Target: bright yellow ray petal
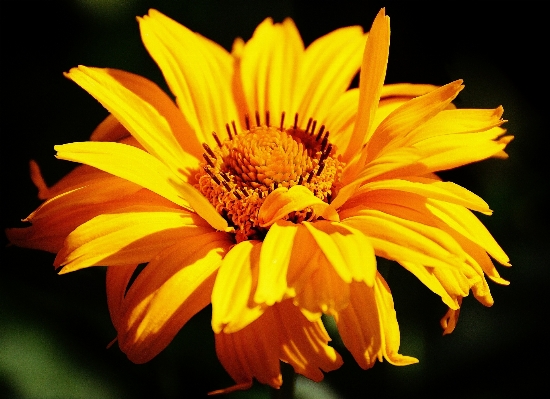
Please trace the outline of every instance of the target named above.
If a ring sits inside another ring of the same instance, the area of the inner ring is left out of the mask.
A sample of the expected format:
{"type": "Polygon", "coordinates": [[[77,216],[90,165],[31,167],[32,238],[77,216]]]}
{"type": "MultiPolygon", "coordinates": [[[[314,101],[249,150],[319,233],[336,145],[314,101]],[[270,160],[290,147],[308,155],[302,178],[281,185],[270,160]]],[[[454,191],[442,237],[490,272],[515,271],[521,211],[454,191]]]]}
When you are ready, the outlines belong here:
{"type": "Polygon", "coordinates": [[[242,87],[248,108],[248,112],[252,115],[257,111],[263,116],[267,110],[277,119],[284,110],[287,115],[294,115],[298,108],[294,103],[299,68],[303,60],[304,47],[299,33],[292,20],[286,18],[282,24],[274,24],[271,18],[267,18],[256,29],[252,37],[244,46],[240,66],[242,87]]]}
{"type": "Polygon", "coordinates": [[[361,283],[353,282],[350,285],[350,302],[348,306],[337,313],[335,317],[340,335],[345,345],[361,368],[368,369],[372,367],[378,358],[382,343],[381,332],[384,327],[380,325],[380,319],[378,313],[378,306],[375,299],[374,288],[361,283]]]}
{"type": "Polygon", "coordinates": [[[339,220],[338,215],[334,209],[328,204],[317,197],[307,188],[301,185],[296,185],[288,189],[285,187],[279,187],[268,195],[260,208],[258,218],[260,226],[267,227],[294,211],[299,211],[309,207],[313,209],[316,215],[321,216],[326,219],[335,221],[339,220]]]}
{"type": "Polygon", "coordinates": [[[185,147],[194,152],[194,156],[187,154],[182,148],[175,135],[182,131],[189,131],[183,118],[166,94],[157,86],[143,77],[119,70],[94,68],[81,66],[70,70],[66,75],[93,96],[118,119],[123,126],[137,139],[144,148],[172,169],[183,174],[186,181],[194,179],[193,172],[199,165],[197,157],[201,155],[200,146],[196,138],[191,136],[185,139],[185,147]]]}
{"type": "Polygon", "coordinates": [[[280,347],[280,356],[281,360],[292,365],[296,372],[303,375],[312,380],[318,382],[323,379],[323,375],[322,371],[328,372],[339,368],[343,363],[341,357],[333,348],[328,345],[330,339],[320,319],[314,322],[310,322],[291,301],[287,300],[282,302],[273,308],[273,312],[275,316],[275,328],[279,335],[280,347]]]}
{"type": "Polygon", "coordinates": [[[405,137],[416,128],[436,115],[447,107],[463,88],[461,79],[441,87],[426,94],[408,101],[389,115],[377,128],[368,144],[367,148],[368,158],[373,159],[393,140],[405,137]]]}
{"type": "Polygon", "coordinates": [[[349,217],[342,222],[353,227],[364,233],[370,240],[378,256],[398,261],[402,260],[434,267],[444,267],[455,266],[460,267],[465,258],[463,250],[452,237],[438,228],[413,221],[404,219],[373,209],[361,209],[356,212],[356,216],[349,217]]]}
{"type": "MultiPolygon", "coordinates": [[[[349,86],[353,78],[359,70],[361,62],[361,55],[365,45],[366,37],[361,27],[355,26],[338,29],[314,41],[306,50],[300,68],[297,90],[295,94],[295,100],[298,107],[298,114],[304,118],[313,117],[323,124],[327,114],[349,86]]],[[[337,130],[335,126],[326,125],[331,129],[337,130]]]]}
{"type": "Polygon", "coordinates": [[[378,104],[382,87],[385,77],[388,59],[390,34],[389,19],[385,14],[385,10],[383,8],[378,14],[374,21],[371,29],[369,33],[363,56],[359,81],[359,87],[360,93],[357,118],[351,138],[348,145],[343,154],[343,160],[347,162],[361,149],[363,144],[369,140],[372,134],[371,129],[378,104]]]}
{"type": "Polygon", "coordinates": [[[373,249],[369,240],[364,236],[362,232],[351,227],[343,223],[337,223],[320,220],[313,223],[305,222],[303,224],[308,230],[315,240],[317,244],[343,281],[349,283],[351,280],[365,282],[368,286],[372,286],[376,272],[376,262],[373,249]]]}
{"type": "Polygon", "coordinates": [[[432,199],[430,199],[426,205],[427,209],[449,226],[467,238],[481,246],[484,249],[495,259],[500,263],[509,267],[509,259],[506,254],[494,239],[485,226],[469,211],[463,207],[456,204],[446,203],[432,199]]]}
{"type": "Polygon", "coordinates": [[[383,180],[367,183],[357,190],[356,194],[359,195],[377,190],[394,190],[414,193],[424,197],[456,204],[487,214],[493,213],[489,208],[487,203],[481,198],[468,190],[452,182],[444,182],[426,178],[416,177],[412,177],[409,179],[393,179],[383,180]]]}
{"type": "Polygon", "coordinates": [[[343,149],[347,148],[355,125],[355,121],[357,113],[357,107],[359,99],[359,89],[353,88],[341,95],[337,102],[332,105],[328,112],[325,122],[324,122],[328,131],[330,131],[330,141],[339,153],[343,149]]]}
{"type": "Polygon", "coordinates": [[[142,270],[127,292],[124,302],[124,316],[121,321],[118,340],[121,348],[134,363],[144,363],[150,360],[166,347],[187,321],[199,311],[209,304],[216,271],[220,264],[223,256],[231,244],[224,233],[215,232],[194,237],[189,240],[181,240],[161,253],[142,270]]]}
{"type": "Polygon", "coordinates": [[[257,305],[252,300],[258,281],[258,270],[262,241],[243,241],[233,247],[225,257],[218,273],[212,294],[212,327],[215,333],[233,333],[242,329],[261,316],[264,311],[264,306],[257,305]]]}
{"type": "Polygon", "coordinates": [[[156,10],[150,10],[148,15],[138,19],[143,42],[152,57],[158,64],[181,110],[201,143],[205,142],[215,146],[211,131],[221,132],[226,123],[239,120],[232,97],[231,82],[233,75],[233,59],[229,53],[217,44],[190,30],[174,21],[156,10]]]}
{"type": "Polygon", "coordinates": [[[99,265],[117,265],[148,262],[161,250],[179,241],[212,231],[211,227],[205,224],[200,217],[185,211],[178,211],[170,208],[145,206],[120,209],[120,213],[99,215],[75,229],[67,238],[63,247],[59,252],[54,262],[54,267],[64,266],[61,274],[87,267],[99,265]]]}
{"type": "Polygon", "coordinates": [[[400,366],[408,365],[418,363],[417,358],[402,355],[398,353],[400,342],[400,334],[392,297],[391,292],[386,282],[378,272],[375,287],[374,285],[375,297],[380,318],[380,324],[383,328],[382,343],[383,355],[386,360],[393,365],[400,366]]]}
{"type": "Polygon", "coordinates": [[[131,146],[119,143],[101,142],[84,142],[82,143],[72,143],[53,147],[57,152],[57,158],[78,162],[92,166],[114,175],[138,184],[185,208],[196,212],[218,230],[225,231],[229,229],[227,223],[215,210],[208,200],[195,188],[190,184],[181,179],[179,174],[170,169],[157,159],[144,151],[131,146]]]}
{"type": "Polygon", "coordinates": [[[277,302],[281,301],[287,291],[287,273],[298,227],[294,223],[279,220],[271,226],[264,240],[261,250],[259,263],[258,286],[254,295],[254,302],[270,306],[277,302]]]}
{"type": "Polygon", "coordinates": [[[383,86],[380,93],[381,98],[396,97],[407,97],[412,98],[420,96],[428,93],[433,90],[437,89],[437,86],[429,84],[396,83],[398,84],[388,84],[383,86]]]}

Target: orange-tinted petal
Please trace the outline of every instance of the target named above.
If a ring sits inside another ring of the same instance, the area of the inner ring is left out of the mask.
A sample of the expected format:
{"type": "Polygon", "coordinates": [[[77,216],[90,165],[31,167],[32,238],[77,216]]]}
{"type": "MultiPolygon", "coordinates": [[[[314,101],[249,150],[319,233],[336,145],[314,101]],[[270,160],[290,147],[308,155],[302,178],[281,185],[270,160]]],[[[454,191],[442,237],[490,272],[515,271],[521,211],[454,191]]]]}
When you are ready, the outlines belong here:
{"type": "Polygon", "coordinates": [[[227,393],[239,389],[249,389],[254,377],[261,383],[270,385],[274,388],[279,388],[283,382],[280,371],[279,356],[279,342],[276,335],[277,326],[272,312],[268,310],[259,318],[239,331],[231,333],[220,332],[215,334],[216,353],[223,366],[236,383],[235,386],[210,393],[212,394],[227,393]]]}
{"type": "Polygon", "coordinates": [[[291,301],[286,300],[272,308],[275,316],[275,323],[272,329],[278,332],[281,351],[280,358],[293,366],[295,371],[317,382],[323,379],[323,371],[328,372],[338,368],[344,363],[339,355],[328,343],[330,339],[320,319],[310,322],[291,301]]]}

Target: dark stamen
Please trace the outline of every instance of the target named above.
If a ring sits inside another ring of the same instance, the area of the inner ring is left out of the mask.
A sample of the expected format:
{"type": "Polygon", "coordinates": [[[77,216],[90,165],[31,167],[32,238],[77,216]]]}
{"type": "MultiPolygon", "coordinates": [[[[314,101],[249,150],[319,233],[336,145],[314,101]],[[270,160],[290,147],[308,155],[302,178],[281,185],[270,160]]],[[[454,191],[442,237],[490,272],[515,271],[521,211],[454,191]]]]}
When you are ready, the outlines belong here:
{"type": "Polygon", "coordinates": [[[300,175],[299,179],[297,183],[299,185],[301,185],[303,182],[303,175],[300,175]]]}
{"type": "Polygon", "coordinates": [[[269,128],[270,124],[270,115],[269,111],[266,111],[265,116],[266,122],[266,126],[268,126],[269,128]]]}
{"type": "Polygon", "coordinates": [[[273,184],[275,190],[276,189],[278,188],[278,182],[275,181],[273,184]]]}
{"type": "Polygon", "coordinates": [[[222,180],[221,182],[228,192],[231,192],[232,191],[231,188],[225,180],[222,180]]]}
{"type": "Polygon", "coordinates": [[[213,169],[214,167],[214,165],[212,161],[208,156],[207,154],[203,154],[204,159],[205,159],[209,166],[210,165],[213,169]]]}
{"type": "Polygon", "coordinates": [[[325,135],[322,141],[321,146],[321,150],[323,153],[328,143],[328,135],[329,134],[325,135]]]}
{"type": "Polygon", "coordinates": [[[204,169],[206,172],[216,184],[220,185],[221,183],[220,181],[212,172],[208,167],[204,167],[204,169]]]}
{"type": "Polygon", "coordinates": [[[242,196],[239,194],[237,190],[234,190],[233,193],[238,200],[242,200],[242,196]]]}
{"type": "Polygon", "coordinates": [[[230,182],[231,180],[227,175],[225,172],[221,171],[220,170],[220,175],[222,176],[225,181],[230,182]]]}
{"type": "Polygon", "coordinates": [[[239,193],[245,197],[248,197],[249,195],[248,191],[245,189],[238,188],[235,190],[239,191],[239,193]]]}
{"type": "Polygon", "coordinates": [[[203,143],[203,147],[206,151],[212,158],[216,159],[216,155],[215,154],[208,145],[209,144],[203,143]]]}
{"type": "Polygon", "coordinates": [[[215,140],[219,147],[222,147],[222,144],[216,133],[217,132],[212,132],[212,134],[215,140]]]}
{"type": "Polygon", "coordinates": [[[298,118],[298,113],[295,114],[294,123],[294,130],[298,129],[297,128],[298,118]]]}
{"type": "Polygon", "coordinates": [[[233,139],[230,127],[228,123],[226,123],[225,128],[226,126],[226,130],[231,141],[233,139]]]}
{"type": "Polygon", "coordinates": [[[314,120],[313,123],[311,131],[312,136],[313,135],[315,131],[317,122],[318,121],[314,120]]]}
{"type": "Polygon", "coordinates": [[[235,136],[237,136],[237,131],[235,122],[234,120],[230,123],[232,123],[233,131],[235,136]]]}
{"type": "Polygon", "coordinates": [[[309,118],[305,132],[307,133],[309,130],[309,129],[311,126],[313,119],[311,118],[309,118]]]}
{"type": "Polygon", "coordinates": [[[326,163],[322,163],[318,169],[316,175],[317,176],[319,176],[322,172],[324,168],[325,164],[326,163]]]}
{"type": "Polygon", "coordinates": [[[281,115],[281,117],[280,130],[283,131],[284,123],[285,116],[285,112],[283,111],[281,115]]]}
{"type": "Polygon", "coordinates": [[[312,211],[308,211],[305,216],[304,221],[310,221],[311,217],[312,219],[313,213],[312,211]]]}
{"type": "Polygon", "coordinates": [[[310,173],[308,176],[307,181],[307,183],[311,183],[312,179],[314,175],[314,173],[310,173]]]}
{"type": "Polygon", "coordinates": [[[322,125],[319,130],[319,132],[316,137],[316,141],[319,141],[324,131],[325,127],[325,125],[322,125]]]}
{"type": "Polygon", "coordinates": [[[258,111],[256,111],[255,114],[256,124],[258,128],[260,125],[260,116],[258,111]]]}
{"type": "Polygon", "coordinates": [[[247,114],[245,114],[245,123],[247,130],[250,130],[250,126],[249,115],[247,114]]]}

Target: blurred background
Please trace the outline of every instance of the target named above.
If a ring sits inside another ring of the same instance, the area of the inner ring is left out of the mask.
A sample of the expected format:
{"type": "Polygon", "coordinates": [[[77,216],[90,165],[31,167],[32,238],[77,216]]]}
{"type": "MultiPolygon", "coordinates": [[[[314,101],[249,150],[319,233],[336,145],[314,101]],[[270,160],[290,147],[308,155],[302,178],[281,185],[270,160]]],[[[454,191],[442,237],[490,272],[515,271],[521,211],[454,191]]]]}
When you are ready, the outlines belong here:
{"type": "MultiPolygon", "coordinates": [[[[467,86],[455,103],[460,107],[492,108],[503,104],[509,133],[517,137],[508,148],[510,160],[488,160],[443,175],[482,196],[495,212],[492,217],[480,217],[510,257],[513,268],[498,267],[502,276],[512,282],[507,288],[490,283],[496,305],[487,309],[469,296],[464,302],[459,323],[453,334],[442,337],[439,320],[446,310],[441,301],[407,272],[394,265],[384,265],[393,294],[402,336],[401,353],[418,357],[421,363],[399,369],[384,362],[367,371],[360,369],[336,336],[333,343],[346,361],[342,369],[329,373],[320,385],[301,378],[297,383],[297,398],[394,397],[408,395],[483,398],[514,396],[514,392],[533,393],[546,377],[537,362],[548,355],[541,332],[547,313],[545,290],[550,276],[544,249],[549,243],[543,187],[548,186],[546,158],[542,143],[543,92],[548,86],[542,52],[546,51],[542,2],[411,2],[289,1],[48,0],[1,3],[1,25],[2,113],[1,228],[14,227],[40,204],[28,173],[28,161],[33,158],[40,164],[47,183],[53,184],[75,165],[54,159],[53,145],[85,140],[107,113],[91,96],[61,75],[77,64],[124,69],[147,77],[166,88],[161,74],[141,43],[136,18],[154,8],[229,49],[235,36],[249,39],[255,27],[266,17],[294,19],[306,44],[339,27],[358,24],[368,30],[378,10],[384,6],[391,19],[392,36],[386,83],[408,82],[444,84],[461,77],[467,86]]],[[[132,364],[116,345],[106,350],[106,346],[115,336],[106,305],[103,268],[92,268],[58,277],[52,266],[54,254],[5,246],[8,240],[2,235],[0,281],[0,398],[195,398],[233,383],[216,359],[208,308],[191,320],[166,350],[146,365],[132,364]]],[[[227,398],[268,398],[268,389],[256,383],[251,391],[231,393],[227,398]]]]}

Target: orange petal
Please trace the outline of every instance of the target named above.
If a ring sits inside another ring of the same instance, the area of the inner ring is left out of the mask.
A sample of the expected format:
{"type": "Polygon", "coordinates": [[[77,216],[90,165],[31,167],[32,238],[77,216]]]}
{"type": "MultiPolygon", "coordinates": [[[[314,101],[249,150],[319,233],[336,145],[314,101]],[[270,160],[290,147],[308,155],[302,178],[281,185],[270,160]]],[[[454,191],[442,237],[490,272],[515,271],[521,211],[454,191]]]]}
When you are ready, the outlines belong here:
{"type": "Polygon", "coordinates": [[[114,267],[108,267],[106,274],[106,292],[108,308],[114,327],[118,332],[122,328],[121,323],[124,314],[125,308],[124,300],[128,286],[128,284],[138,265],[134,264],[135,265],[121,265],[114,267]]]}
{"type": "Polygon", "coordinates": [[[224,253],[228,250],[230,242],[225,234],[217,232],[194,237],[190,240],[182,240],[160,253],[143,269],[129,289],[124,300],[118,338],[120,347],[134,363],[143,363],[149,361],[167,346],[182,327],[192,316],[209,304],[216,271],[220,264],[224,253]]]}
{"type": "Polygon", "coordinates": [[[246,389],[250,387],[254,377],[262,384],[267,384],[274,388],[279,388],[283,382],[280,371],[279,356],[279,341],[274,333],[279,327],[274,320],[273,312],[269,310],[259,318],[239,331],[231,333],[220,332],[215,334],[215,343],[217,356],[225,369],[237,384],[232,387],[212,392],[210,394],[228,393],[238,389],[246,389]]]}

